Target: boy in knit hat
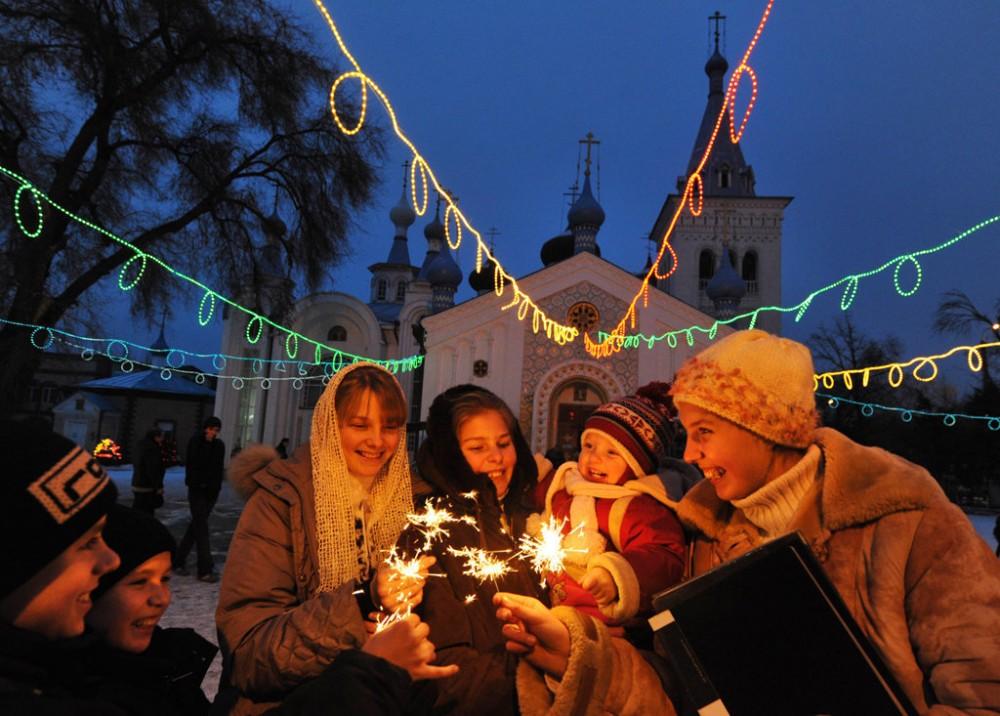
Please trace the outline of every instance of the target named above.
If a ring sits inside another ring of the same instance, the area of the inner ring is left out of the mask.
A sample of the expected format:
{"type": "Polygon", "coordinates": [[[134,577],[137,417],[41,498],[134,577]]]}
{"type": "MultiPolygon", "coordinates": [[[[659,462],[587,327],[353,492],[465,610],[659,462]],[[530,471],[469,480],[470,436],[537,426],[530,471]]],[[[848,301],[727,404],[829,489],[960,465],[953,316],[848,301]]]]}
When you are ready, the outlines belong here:
{"type": "Polygon", "coordinates": [[[672,509],[676,503],[669,496],[655,470],[666,459],[674,439],[673,412],[666,383],[651,383],[629,396],[599,406],[585,423],[578,462],[566,462],[541,483],[536,494],[544,496],[543,523],[551,517],[564,522],[567,573],[547,576],[553,605],[573,606],[608,623],[620,624],[651,607],[651,596],[676,583],[682,576],[685,545],[682,528],[672,509]]]}
{"type": "Polygon", "coordinates": [[[108,511],[116,499],[116,488],[93,456],[66,438],[41,427],[6,421],[0,423],[0,454],[9,456],[0,479],[0,542],[5,546],[0,553],[0,713],[74,713],[75,696],[64,680],[78,662],[82,652],[78,637],[84,632],[84,618],[91,607],[91,593],[98,585],[100,576],[116,568],[120,558],[104,542],[101,534],[108,511]]]}

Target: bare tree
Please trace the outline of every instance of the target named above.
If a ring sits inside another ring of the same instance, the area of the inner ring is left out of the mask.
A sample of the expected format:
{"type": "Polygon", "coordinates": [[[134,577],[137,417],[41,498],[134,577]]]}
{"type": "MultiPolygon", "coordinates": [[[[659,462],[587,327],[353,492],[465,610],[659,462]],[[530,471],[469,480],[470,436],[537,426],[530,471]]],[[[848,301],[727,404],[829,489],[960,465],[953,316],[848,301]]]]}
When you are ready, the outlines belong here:
{"type": "MultiPolygon", "coordinates": [[[[381,156],[381,135],[368,129],[352,137],[341,135],[326,112],[326,96],[337,71],[312,51],[305,31],[265,0],[36,0],[0,1],[0,164],[29,180],[56,203],[233,296],[259,275],[260,226],[278,208],[289,224],[279,247],[289,275],[315,288],[344,255],[353,212],[369,201],[376,179],[373,161],[381,156]]],[[[18,202],[24,216],[24,231],[7,212],[0,212],[0,309],[11,320],[51,326],[68,316],[92,287],[134,255],[133,251],[55,211],[46,209],[39,223],[30,191],[22,191],[18,202]]],[[[9,404],[33,373],[38,357],[21,331],[0,328],[0,402],[9,404]]],[[[170,273],[149,267],[130,296],[134,312],[156,316],[179,284],[170,273]]],[[[11,207],[19,185],[8,177],[0,179],[0,205],[11,207]]],[[[347,116],[357,112],[338,98],[347,116]]]]}
{"type": "MultiPolygon", "coordinates": [[[[944,294],[936,312],[933,328],[936,332],[971,337],[978,342],[988,335],[992,335],[992,340],[1000,341],[1000,299],[995,303],[993,317],[978,308],[967,294],[959,290],[951,290],[944,294]]],[[[997,351],[985,351],[982,369],[982,390],[984,396],[995,394],[998,389],[990,371],[990,360],[996,360],[997,351]]]]}

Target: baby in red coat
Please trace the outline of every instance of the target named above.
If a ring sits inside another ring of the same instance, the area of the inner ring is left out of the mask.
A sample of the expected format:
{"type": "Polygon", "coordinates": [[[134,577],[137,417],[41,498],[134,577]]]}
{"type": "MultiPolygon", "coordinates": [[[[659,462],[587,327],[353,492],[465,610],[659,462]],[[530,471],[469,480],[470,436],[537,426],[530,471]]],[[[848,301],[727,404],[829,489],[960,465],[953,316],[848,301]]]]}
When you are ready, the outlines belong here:
{"type": "Polygon", "coordinates": [[[540,505],[545,504],[541,520],[528,523],[531,532],[552,517],[565,521],[566,572],[547,576],[552,604],[571,606],[614,625],[651,610],[651,596],[680,581],[683,570],[685,543],[681,525],[673,510],[674,505],[655,469],[666,459],[675,437],[674,410],[664,383],[652,383],[639,389],[636,394],[599,406],[584,424],[579,462],[567,462],[548,474],[535,492],[540,505]]]}

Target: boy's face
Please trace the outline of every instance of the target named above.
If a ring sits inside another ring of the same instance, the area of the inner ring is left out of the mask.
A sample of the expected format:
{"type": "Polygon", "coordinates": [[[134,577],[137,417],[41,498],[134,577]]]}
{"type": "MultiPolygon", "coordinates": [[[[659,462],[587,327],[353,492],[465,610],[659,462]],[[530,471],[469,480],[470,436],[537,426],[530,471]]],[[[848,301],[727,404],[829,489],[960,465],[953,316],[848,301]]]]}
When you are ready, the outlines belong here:
{"type": "Polygon", "coordinates": [[[84,618],[92,606],[90,592],[98,586],[99,577],[117,568],[120,562],[118,555],[107,546],[101,534],[107,518],[102,518],[68,548],[0,603],[0,616],[18,628],[38,633],[51,640],[70,638],[82,634],[84,630],[84,618]]]}
{"type": "Polygon", "coordinates": [[[610,440],[597,430],[590,430],[584,436],[578,461],[578,470],[587,481],[615,485],[619,484],[626,471],[628,466],[618,447],[610,440]]]}

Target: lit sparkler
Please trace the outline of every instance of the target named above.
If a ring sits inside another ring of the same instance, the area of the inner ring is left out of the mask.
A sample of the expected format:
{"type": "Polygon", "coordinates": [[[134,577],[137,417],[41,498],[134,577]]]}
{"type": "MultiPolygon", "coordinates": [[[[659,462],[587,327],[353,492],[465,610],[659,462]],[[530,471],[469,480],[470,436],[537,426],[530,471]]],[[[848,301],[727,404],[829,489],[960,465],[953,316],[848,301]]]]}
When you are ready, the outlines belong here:
{"type": "Polygon", "coordinates": [[[507,561],[494,556],[495,554],[479,548],[465,547],[458,549],[449,546],[447,550],[451,554],[465,559],[465,566],[463,573],[476,579],[481,583],[489,580],[495,583],[502,576],[512,571],[507,561]]]}
{"type": "Polygon", "coordinates": [[[398,610],[391,612],[379,612],[375,621],[376,625],[375,634],[380,633],[394,624],[407,618],[411,612],[409,606],[404,610],[400,611],[398,610]]]}
{"type": "Polygon", "coordinates": [[[474,594],[470,594],[465,596],[464,603],[467,605],[471,604],[476,601],[478,595],[474,594]]]}
{"type": "MultiPolygon", "coordinates": [[[[428,499],[424,505],[424,510],[420,512],[407,514],[407,521],[412,525],[424,536],[424,544],[421,551],[428,551],[436,539],[447,537],[451,535],[445,525],[449,523],[462,522],[468,522],[468,516],[462,517],[457,517],[447,510],[435,507],[432,501],[428,499]]],[[[470,524],[475,525],[474,519],[470,524]]]]}
{"type": "Polygon", "coordinates": [[[582,532],[585,524],[581,523],[567,534],[563,535],[566,519],[559,521],[552,515],[547,522],[542,524],[539,537],[524,535],[520,538],[518,555],[527,558],[534,570],[544,577],[548,573],[559,573],[564,571],[566,555],[570,553],[586,553],[586,549],[564,547],[564,540],[578,531],[582,532]]]}

